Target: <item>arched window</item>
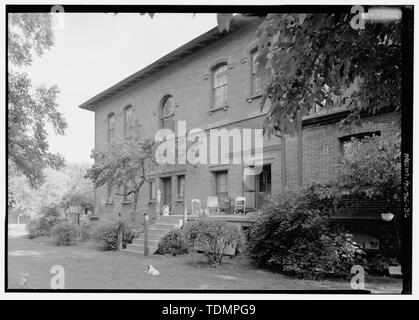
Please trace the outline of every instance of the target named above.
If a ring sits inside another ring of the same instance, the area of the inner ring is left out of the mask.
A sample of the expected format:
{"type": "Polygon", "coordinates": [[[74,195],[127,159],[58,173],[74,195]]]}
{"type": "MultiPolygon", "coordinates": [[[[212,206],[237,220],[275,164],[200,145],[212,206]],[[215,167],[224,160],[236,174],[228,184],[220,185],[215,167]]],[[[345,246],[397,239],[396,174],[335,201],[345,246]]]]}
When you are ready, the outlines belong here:
{"type": "Polygon", "coordinates": [[[116,114],[112,113],[108,115],[107,123],[108,129],[107,140],[108,142],[112,142],[114,140],[115,136],[115,115],[116,114]]]}
{"type": "Polygon", "coordinates": [[[170,129],[175,132],[175,106],[174,101],[172,96],[168,95],[163,98],[161,106],[161,127],[164,128],[170,129]]]}
{"type": "Polygon", "coordinates": [[[218,107],[222,107],[227,105],[227,93],[228,85],[227,72],[228,70],[226,62],[217,65],[217,66],[212,69],[212,106],[216,108],[218,107]]]}
{"type": "Polygon", "coordinates": [[[133,135],[133,108],[130,104],[130,106],[127,106],[124,110],[124,136],[125,138],[132,137],[133,135]]]}

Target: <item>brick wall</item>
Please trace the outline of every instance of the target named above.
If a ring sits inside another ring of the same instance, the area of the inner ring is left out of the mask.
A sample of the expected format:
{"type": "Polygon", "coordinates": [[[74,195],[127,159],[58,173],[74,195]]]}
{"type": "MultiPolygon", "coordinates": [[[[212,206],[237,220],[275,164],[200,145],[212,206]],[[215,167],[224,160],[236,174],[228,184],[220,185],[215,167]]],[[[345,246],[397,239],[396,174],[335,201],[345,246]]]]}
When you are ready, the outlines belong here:
{"type": "MultiPolygon", "coordinates": [[[[260,97],[252,97],[250,77],[251,73],[250,52],[257,44],[254,23],[233,33],[184,59],[177,62],[157,73],[101,103],[95,110],[95,146],[101,146],[106,143],[107,117],[111,112],[116,115],[115,136],[121,138],[123,133],[123,109],[130,104],[134,109],[134,118],[142,124],[144,136],[153,138],[160,125],[160,111],[162,98],[168,94],[174,96],[176,119],[186,121],[188,130],[192,128],[200,128],[207,131],[212,128],[262,128],[264,114],[259,111],[260,97]],[[211,113],[211,68],[222,60],[228,63],[228,107],[211,113]]],[[[285,165],[286,177],[281,177],[281,139],[274,137],[270,139],[264,136],[264,160],[271,164],[272,176],[272,194],[280,193],[282,181],[287,189],[296,189],[300,187],[299,171],[301,166],[302,185],[306,185],[316,182],[326,182],[336,175],[341,148],[339,138],[361,132],[379,131],[385,134],[391,134],[399,130],[393,123],[392,114],[384,114],[364,119],[362,126],[343,131],[339,130],[337,120],[320,122],[315,119],[305,123],[301,137],[301,157],[298,151],[298,136],[287,136],[285,146],[286,154],[285,165]]],[[[189,207],[191,199],[200,199],[205,208],[207,195],[215,195],[215,171],[228,169],[228,191],[231,198],[243,195],[243,165],[216,166],[200,165],[196,167],[187,166],[169,166],[163,171],[163,176],[172,176],[172,200],[178,193],[177,175],[185,175],[186,202],[189,207]]],[[[95,211],[101,214],[120,212],[127,212],[131,209],[129,205],[124,204],[116,197],[115,205],[106,205],[106,186],[96,190],[96,200],[95,211]]],[[[138,217],[141,221],[144,212],[154,212],[154,203],[149,201],[149,185],[144,185],[140,195],[138,207],[138,217]]],[[[183,212],[183,203],[175,203],[172,212],[179,214],[183,212]]],[[[157,184],[161,189],[161,181],[157,178],[157,184]]],[[[269,109],[268,101],[265,111],[269,109]]]]}
{"type": "MultiPolygon", "coordinates": [[[[259,109],[260,97],[251,98],[251,89],[250,76],[251,72],[250,51],[258,44],[254,35],[255,24],[239,30],[183,60],[173,64],[162,71],[106,100],[96,107],[95,114],[95,146],[99,147],[106,143],[107,131],[107,116],[112,113],[116,115],[115,137],[122,137],[123,131],[123,109],[130,104],[134,107],[134,118],[140,122],[145,136],[153,138],[156,131],[160,126],[160,113],[161,101],[165,95],[169,94],[173,96],[176,104],[176,120],[185,120],[187,124],[187,129],[196,128],[206,129],[223,127],[234,123],[241,126],[246,125],[261,127],[262,120],[259,109]],[[211,108],[211,68],[221,61],[226,61],[228,65],[228,109],[210,112],[211,108]]],[[[195,168],[188,166],[186,177],[187,201],[193,198],[200,198],[204,207],[206,203],[206,196],[214,193],[213,174],[207,167],[201,168],[195,168]]],[[[130,210],[125,206],[120,205],[117,197],[114,205],[106,205],[106,186],[96,190],[96,200],[95,211],[109,213],[113,211],[123,211],[130,210]]],[[[235,182],[242,178],[242,168],[230,168],[231,172],[238,173],[230,177],[230,185],[232,194],[241,194],[241,184],[235,182]]],[[[152,209],[148,201],[149,190],[146,184],[141,192],[139,208],[141,212],[152,209]]],[[[178,187],[174,177],[172,184],[172,190],[178,187]]],[[[265,144],[276,144],[279,142],[266,140],[265,144]]],[[[183,172],[173,172],[174,176],[183,172]]],[[[269,102],[266,107],[269,108],[269,102]]]]}

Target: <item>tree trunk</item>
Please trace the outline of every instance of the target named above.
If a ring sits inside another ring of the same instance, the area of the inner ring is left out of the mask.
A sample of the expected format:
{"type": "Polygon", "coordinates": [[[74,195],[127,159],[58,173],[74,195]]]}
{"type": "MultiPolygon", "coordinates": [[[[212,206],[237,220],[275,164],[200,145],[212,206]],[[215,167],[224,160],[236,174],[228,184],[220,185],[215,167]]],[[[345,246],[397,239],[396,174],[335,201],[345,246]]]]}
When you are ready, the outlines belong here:
{"type": "Polygon", "coordinates": [[[144,181],[141,181],[134,190],[134,197],[132,203],[131,220],[132,223],[135,223],[135,219],[137,214],[137,212],[136,212],[139,195],[139,193],[143,184],[144,184],[144,181]]]}
{"type": "Polygon", "coordinates": [[[118,228],[118,236],[117,234],[118,242],[118,249],[120,252],[123,248],[123,226],[121,223],[118,228]]]}
{"type": "Polygon", "coordinates": [[[144,220],[144,255],[147,256],[149,255],[149,216],[146,214],[145,213],[144,220]]]}
{"type": "Polygon", "coordinates": [[[131,220],[132,223],[136,222],[135,221],[136,215],[136,211],[137,205],[139,194],[139,189],[136,189],[134,193],[134,195],[132,203],[131,220]]]}

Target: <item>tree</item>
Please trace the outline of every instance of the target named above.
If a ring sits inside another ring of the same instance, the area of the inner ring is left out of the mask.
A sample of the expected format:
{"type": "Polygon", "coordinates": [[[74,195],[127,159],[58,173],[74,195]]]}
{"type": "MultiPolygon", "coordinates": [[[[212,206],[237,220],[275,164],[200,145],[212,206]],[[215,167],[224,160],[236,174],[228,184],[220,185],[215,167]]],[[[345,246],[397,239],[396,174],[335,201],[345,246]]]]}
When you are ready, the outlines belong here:
{"type": "MultiPolygon", "coordinates": [[[[59,91],[56,85],[49,88],[44,86],[33,88],[31,81],[23,69],[32,63],[34,54],[40,56],[47,50],[51,48],[54,42],[54,36],[51,24],[51,15],[42,13],[13,13],[8,15],[9,21],[8,32],[8,155],[9,167],[13,166],[17,174],[23,174],[28,180],[32,187],[39,187],[45,179],[44,170],[47,166],[58,170],[65,164],[62,155],[50,153],[47,138],[46,125],[50,124],[57,134],[63,135],[67,125],[62,115],[57,109],[56,99],[59,91]]],[[[13,177],[9,173],[9,178],[13,177]]]]}
{"type": "Polygon", "coordinates": [[[63,196],[62,202],[61,200],[61,205],[64,209],[68,209],[72,206],[79,206],[87,215],[88,211],[93,211],[93,198],[90,193],[87,194],[78,190],[71,189],[63,196]]]}
{"type": "MultiPolygon", "coordinates": [[[[263,74],[268,60],[273,67],[273,75],[264,91],[260,107],[264,108],[267,98],[272,102],[264,124],[264,130],[268,136],[272,134],[293,134],[301,129],[302,117],[308,114],[317,103],[329,108],[342,105],[347,107],[349,114],[342,122],[342,126],[350,124],[360,124],[361,113],[365,112],[373,114],[385,109],[400,111],[401,105],[401,57],[402,49],[400,20],[384,23],[365,23],[362,18],[349,13],[299,14],[278,13],[265,15],[257,29],[258,46],[257,51],[257,75],[263,74]]],[[[217,21],[219,32],[229,31],[233,18],[233,13],[217,13],[217,21]]],[[[254,14],[241,14],[246,17],[254,14]]],[[[154,13],[148,13],[153,19],[154,13]]]]}
{"type": "Polygon", "coordinates": [[[132,203],[131,220],[135,221],[139,193],[144,183],[152,181],[150,175],[155,166],[154,151],[154,143],[150,140],[146,139],[142,139],[140,134],[136,134],[133,138],[129,138],[109,143],[102,147],[92,150],[92,157],[94,160],[94,164],[88,172],[86,176],[92,180],[95,188],[107,185],[117,188],[117,195],[124,196],[132,195],[132,203]]]}
{"type": "Polygon", "coordinates": [[[383,200],[388,203],[396,201],[400,201],[401,191],[401,142],[400,135],[374,136],[361,139],[353,139],[348,143],[344,154],[341,159],[341,164],[339,172],[333,183],[337,196],[352,196],[377,200],[383,200]]]}
{"type": "Polygon", "coordinates": [[[9,168],[9,175],[14,177],[8,181],[8,209],[7,211],[9,219],[14,219],[11,217],[16,217],[20,215],[30,216],[34,216],[38,213],[41,206],[40,201],[41,197],[38,193],[38,190],[34,190],[29,186],[28,181],[23,175],[19,175],[14,172],[11,174],[10,170],[14,170],[9,168]]]}
{"type": "Polygon", "coordinates": [[[68,164],[63,170],[70,179],[70,181],[68,189],[62,198],[61,205],[65,210],[72,206],[79,206],[87,214],[88,211],[93,211],[94,207],[94,188],[92,183],[90,179],[84,178],[90,165],[86,164],[68,164]]]}
{"type": "Polygon", "coordinates": [[[42,172],[45,177],[44,182],[38,189],[33,189],[30,185],[28,180],[24,175],[13,173],[13,178],[9,180],[8,187],[9,189],[9,203],[12,199],[14,203],[8,209],[9,216],[22,214],[32,217],[43,213],[41,208],[60,205],[66,209],[69,205],[81,205],[83,209],[92,210],[93,198],[93,186],[90,180],[83,177],[91,164],[77,164],[69,163],[65,167],[58,170],[47,168],[42,172]],[[11,200],[10,195],[14,195],[11,200]]]}
{"type": "MultiPolygon", "coordinates": [[[[268,14],[259,26],[257,32],[258,42],[257,73],[262,73],[269,60],[274,74],[265,90],[261,104],[262,110],[268,98],[272,104],[266,118],[264,128],[266,133],[293,134],[301,129],[301,120],[317,102],[328,108],[339,106],[346,106],[350,114],[342,121],[342,125],[353,124],[360,124],[360,117],[362,112],[374,114],[384,109],[400,111],[401,95],[401,21],[387,23],[365,24],[365,29],[356,28],[352,22],[356,17],[348,12],[344,14],[339,13],[315,14],[268,14]]],[[[232,14],[219,14],[218,19],[220,31],[229,29],[232,14]]]]}

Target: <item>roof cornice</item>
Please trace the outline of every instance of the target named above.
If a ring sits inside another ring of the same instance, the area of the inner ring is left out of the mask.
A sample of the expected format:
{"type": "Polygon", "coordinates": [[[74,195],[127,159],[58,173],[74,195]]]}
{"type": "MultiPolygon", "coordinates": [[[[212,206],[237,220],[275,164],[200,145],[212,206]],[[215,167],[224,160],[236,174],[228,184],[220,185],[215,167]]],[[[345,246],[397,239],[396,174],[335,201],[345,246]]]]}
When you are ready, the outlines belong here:
{"type": "Polygon", "coordinates": [[[100,103],[139,82],[185,58],[186,57],[200,50],[204,47],[215,42],[240,29],[258,20],[258,18],[252,17],[234,16],[229,30],[231,31],[220,33],[217,26],[164,56],[151,64],[131,75],[107,89],[101,92],[80,105],[79,108],[94,111],[96,106],[100,103]]]}

